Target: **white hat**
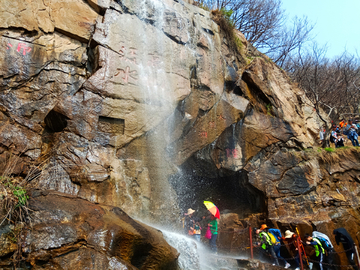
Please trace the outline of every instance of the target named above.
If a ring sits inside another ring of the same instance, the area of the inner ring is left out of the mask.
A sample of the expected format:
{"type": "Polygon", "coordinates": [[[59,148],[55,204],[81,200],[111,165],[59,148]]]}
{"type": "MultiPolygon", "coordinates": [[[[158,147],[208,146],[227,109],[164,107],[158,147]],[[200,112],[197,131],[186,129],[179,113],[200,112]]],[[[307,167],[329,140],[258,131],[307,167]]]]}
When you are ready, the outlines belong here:
{"type": "Polygon", "coordinates": [[[188,215],[189,215],[195,212],[195,210],[194,210],[190,208],[189,207],[187,214],[188,215]]]}
{"type": "Polygon", "coordinates": [[[291,237],[295,234],[289,230],[286,230],[285,233],[285,238],[293,238],[291,237]]]}

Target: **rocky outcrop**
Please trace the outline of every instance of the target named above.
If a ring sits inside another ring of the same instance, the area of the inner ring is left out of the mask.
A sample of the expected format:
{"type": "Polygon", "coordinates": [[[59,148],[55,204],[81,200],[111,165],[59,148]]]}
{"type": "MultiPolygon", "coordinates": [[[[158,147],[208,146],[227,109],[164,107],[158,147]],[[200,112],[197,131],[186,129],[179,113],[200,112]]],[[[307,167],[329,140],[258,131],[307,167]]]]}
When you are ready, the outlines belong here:
{"type": "Polygon", "coordinates": [[[29,230],[25,230],[22,236],[22,256],[36,269],[44,268],[49,269],[132,269],[176,269],[177,251],[166,243],[161,232],[132,219],[119,208],[91,203],[85,200],[63,195],[63,193],[53,193],[34,191],[28,207],[33,211],[31,226],[29,230]]]}

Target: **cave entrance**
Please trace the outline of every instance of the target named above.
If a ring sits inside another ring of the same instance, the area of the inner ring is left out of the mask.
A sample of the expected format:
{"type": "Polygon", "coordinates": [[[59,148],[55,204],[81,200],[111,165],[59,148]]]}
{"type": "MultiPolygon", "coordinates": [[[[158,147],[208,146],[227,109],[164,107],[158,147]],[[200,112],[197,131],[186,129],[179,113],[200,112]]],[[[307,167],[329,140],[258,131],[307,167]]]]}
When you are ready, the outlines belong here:
{"type": "Polygon", "coordinates": [[[263,193],[259,191],[248,183],[247,172],[243,170],[238,172],[226,172],[220,171],[214,172],[211,176],[202,174],[199,170],[192,168],[188,163],[182,166],[180,171],[170,177],[170,182],[178,195],[179,205],[184,213],[188,208],[192,208],[198,211],[198,215],[208,214],[204,206],[202,201],[207,200],[211,201],[220,209],[221,213],[229,212],[238,214],[240,218],[245,218],[251,214],[265,212],[265,197],[263,193]]]}
{"type": "Polygon", "coordinates": [[[53,110],[51,110],[47,115],[44,120],[47,128],[52,132],[60,132],[64,130],[67,126],[67,122],[68,118],[62,114],[57,112],[53,110]]]}

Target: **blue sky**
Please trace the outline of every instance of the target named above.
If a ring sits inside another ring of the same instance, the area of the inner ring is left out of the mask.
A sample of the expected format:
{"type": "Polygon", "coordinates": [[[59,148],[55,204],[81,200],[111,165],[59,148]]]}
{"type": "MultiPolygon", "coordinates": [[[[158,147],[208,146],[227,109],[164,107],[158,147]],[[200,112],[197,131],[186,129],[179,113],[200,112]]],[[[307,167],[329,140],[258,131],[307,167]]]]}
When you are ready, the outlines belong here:
{"type": "Polygon", "coordinates": [[[319,45],[323,45],[327,43],[328,47],[327,55],[329,58],[342,54],[346,48],[349,53],[356,54],[356,49],[360,58],[360,0],[344,0],[340,1],[330,0],[282,0],[283,4],[283,7],[288,15],[289,19],[295,16],[301,17],[305,14],[311,22],[316,24],[312,33],[319,45]]]}

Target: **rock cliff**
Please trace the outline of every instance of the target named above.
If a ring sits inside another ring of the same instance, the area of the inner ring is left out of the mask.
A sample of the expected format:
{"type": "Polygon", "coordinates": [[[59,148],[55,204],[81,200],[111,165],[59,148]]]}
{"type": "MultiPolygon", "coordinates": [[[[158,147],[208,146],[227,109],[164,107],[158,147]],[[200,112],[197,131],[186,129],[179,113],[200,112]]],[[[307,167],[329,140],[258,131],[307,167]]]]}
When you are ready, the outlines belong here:
{"type": "Polygon", "coordinates": [[[359,212],[359,150],[350,148],[330,153],[316,149],[317,135],[322,124],[311,103],[300,89],[267,57],[252,47],[238,31],[232,39],[217,23],[213,14],[180,0],[34,0],[24,1],[7,1],[0,6],[0,150],[1,170],[5,171],[12,156],[19,157],[10,174],[24,177],[36,169],[37,175],[27,185],[36,195],[29,202],[38,220],[24,239],[23,251],[31,256],[33,266],[43,262],[61,267],[87,267],[86,258],[95,257],[98,264],[109,268],[119,264],[124,269],[143,269],[145,264],[154,269],[171,269],[178,255],[163,243],[158,233],[134,221],[130,217],[157,223],[177,224],[182,209],[200,207],[202,199],[210,199],[239,220],[231,229],[266,221],[284,229],[298,224],[304,233],[316,228],[329,234],[334,227],[345,226],[356,239],[360,227],[359,212]],[[92,242],[92,236],[101,233],[105,240],[92,242]],[[249,218],[253,214],[263,215],[263,220],[249,218]],[[94,214],[99,215],[100,221],[95,221],[94,214]],[[69,231],[65,238],[60,235],[69,231]]]}

